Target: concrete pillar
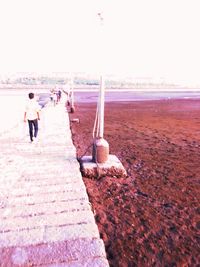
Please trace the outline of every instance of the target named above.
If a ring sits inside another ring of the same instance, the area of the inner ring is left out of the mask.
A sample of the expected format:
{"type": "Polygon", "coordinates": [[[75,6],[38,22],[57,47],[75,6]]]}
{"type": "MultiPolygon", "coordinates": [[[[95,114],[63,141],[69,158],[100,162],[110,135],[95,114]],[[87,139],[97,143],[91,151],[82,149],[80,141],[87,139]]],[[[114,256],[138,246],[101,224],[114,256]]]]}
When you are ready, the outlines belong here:
{"type": "Polygon", "coordinates": [[[94,141],[93,148],[93,161],[99,163],[104,163],[108,160],[109,152],[109,145],[107,141],[103,138],[104,132],[104,103],[105,99],[104,94],[105,89],[104,88],[104,81],[102,75],[100,81],[99,101],[98,117],[99,127],[99,132],[97,133],[97,137],[94,141]]]}
{"type": "Polygon", "coordinates": [[[108,159],[109,153],[109,145],[107,141],[103,138],[96,138],[94,141],[93,148],[93,152],[92,159],[93,157],[93,162],[101,163],[105,163],[108,159]]]}

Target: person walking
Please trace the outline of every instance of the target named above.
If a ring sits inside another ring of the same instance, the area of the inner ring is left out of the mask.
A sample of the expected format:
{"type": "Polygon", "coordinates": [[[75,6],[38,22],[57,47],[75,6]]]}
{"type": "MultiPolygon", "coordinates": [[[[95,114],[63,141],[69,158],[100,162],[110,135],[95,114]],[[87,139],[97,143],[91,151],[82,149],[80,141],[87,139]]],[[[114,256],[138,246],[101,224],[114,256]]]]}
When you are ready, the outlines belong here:
{"type": "Polygon", "coordinates": [[[40,108],[38,104],[35,100],[34,97],[34,93],[30,93],[28,94],[29,100],[25,108],[24,117],[24,121],[25,123],[28,119],[29,133],[30,137],[30,141],[33,142],[33,140],[37,137],[38,133],[38,120],[40,120],[40,113],[39,115],[40,108]]]}
{"type": "Polygon", "coordinates": [[[56,92],[54,92],[53,97],[53,103],[55,107],[57,103],[57,96],[56,92]]]}

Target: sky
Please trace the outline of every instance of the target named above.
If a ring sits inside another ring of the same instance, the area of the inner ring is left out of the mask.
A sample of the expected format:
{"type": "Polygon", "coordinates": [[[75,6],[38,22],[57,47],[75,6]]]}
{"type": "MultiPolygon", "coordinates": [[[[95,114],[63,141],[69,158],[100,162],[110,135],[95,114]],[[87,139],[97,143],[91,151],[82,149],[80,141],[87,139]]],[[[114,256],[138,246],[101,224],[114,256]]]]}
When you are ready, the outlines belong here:
{"type": "Polygon", "coordinates": [[[184,83],[200,84],[200,48],[199,27],[200,23],[199,8],[199,0],[71,0],[0,0],[0,75],[15,72],[76,72],[98,73],[102,72],[107,74],[128,75],[135,77],[152,77],[156,79],[162,78],[166,80],[184,83]]]}

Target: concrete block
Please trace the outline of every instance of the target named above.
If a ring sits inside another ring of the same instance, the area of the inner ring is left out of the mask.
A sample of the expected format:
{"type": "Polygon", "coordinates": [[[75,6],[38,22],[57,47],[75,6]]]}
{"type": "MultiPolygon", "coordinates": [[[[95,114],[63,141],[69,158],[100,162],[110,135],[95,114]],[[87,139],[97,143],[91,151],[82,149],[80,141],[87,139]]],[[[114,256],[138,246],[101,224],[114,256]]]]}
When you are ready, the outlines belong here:
{"type": "Polygon", "coordinates": [[[91,205],[87,202],[76,201],[78,200],[74,201],[64,202],[58,201],[50,203],[42,203],[31,205],[23,205],[22,209],[21,205],[3,209],[1,213],[0,220],[7,219],[11,219],[16,217],[29,218],[27,217],[39,216],[43,214],[47,214],[45,215],[48,216],[53,214],[57,214],[67,212],[78,212],[79,210],[83,211],[85,210],[90,211],[91,209],[91,205]]]}
{"type": "Polygon", "coordinates": [[[115,177],[127,176],[126,170],[124,168],[122,164],[118,158],[114,155],[110,155],[109,154],[108,159],[105,163],[98,163],[98,164],[92,161],[92,156],[85,156],[81,158],[81,171],[83,176],[91,178],[107,176],[117,176],[115,177]]]}
{"type": "Polygon", "coordinates": [[[4,232],[0,233],[0,248],[10,247],[15,246],[23,246],[33,244],[37,244],[43,242],[43,235],[44,231],[42,227],[40,228],[32,229],[28,229],[21,231],[17,231],[4,232]]]}
{"type": "Polygon", "coordinates": [[[15,231],[19,231],[18,230],[22,231],[25,229],[32,229],[41,227],[45,226],[50,227],[64,225],[73,225],[85,223],[89,223],[90,222],[95,224],[95,223],[92,211],[88,210],[75,210],[72,212],[68,212],[66,209],[66,211],[62,213],[46,214],[41,214],[37,216],[23,217],[8,218],[1,220],[0,231],[0,233],[15,231]]]}
{"type": "Polygon", "coordinates": [[[77,223],[69,225],[63,225],[59,227],[55,226],[56,227],[47,227],[45,230],[43,242],[52,242],[68,240],[80,238],[99,238],[99,234],[98,229],[95,223],[93,222],[88,222],[86,223],[81,223],[77,224],[77,223]]]}
{"type": "Polygon", "coordinates": [[[46,243],[36,244],[27,246],[15,247],[10,247],[2,249],[0,247],[0,266],[4,267],[15,266],[43,266],[60,267],[64,266],[71,267],[81,267],[85,266],[90,267],[105,267],[109,266],[106,257],[104,245],[101,239],[95,238],[80,238],[71,240],[46,243]]]}
{"type": "Polygon", "coordinates": [[[9,206],[17,206],[32,205],[42,203],[50,203],[58,201],[66,202],[77,201],[87,201],[88,203],[88,196],[86,193],[86,191],[81,191],[82,194],[80,196],[80,193],[71,192],[65,193],[67,192],[60,192],[56,194],[51,194],[53,193],[44,194],[41,198],[41,195],[33,195],[27,196],[15,197],[9,198],[9,206]]]}

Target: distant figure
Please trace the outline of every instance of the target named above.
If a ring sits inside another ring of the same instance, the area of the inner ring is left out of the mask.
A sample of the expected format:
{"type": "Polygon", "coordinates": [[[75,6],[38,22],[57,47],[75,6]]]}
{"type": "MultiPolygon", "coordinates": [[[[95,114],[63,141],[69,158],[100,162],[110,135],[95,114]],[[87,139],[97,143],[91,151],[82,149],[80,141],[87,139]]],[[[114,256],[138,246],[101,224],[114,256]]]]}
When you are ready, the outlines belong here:
{"type": "Polygon", "coordinates": [[[57,96],[56,92],[54,92],[53,97],[53,101],[54,107],[57,103],[57,96]]]}
{"type": "Polygon", "coordinates": [[[51,90],[50,95],[50,101],[53,102],[53,92],[51,90]]]}
{"type": "Polygon", "coordinates": [[[61,99],[61,97],[62,93],[60,89],[58,92],[58,101],[62,100],[61,99]]]}
{"type": "Polygon", "coordinates": [[[34,97],[34,93],[30,93],[28,94],[29,100],[25,108],[24,118],[24,122],[26,122],[28,120],[29,129],[30,141],[33,142],[33,138],[36,138],[38,133],[38,120],[40,120],[40,116],[39,114],[40,108],[38,104],[35,100],[34,97]],[[34,134],[33,132],[34,129],[34,134]]]}
{"type": "Polygon", "coordinates": [[[69,96],[69,92],[68,92],[63,89],[61,90],[66,94],[67,98],[65,105],[67,109],[67,105],[68,107],[70,105],[69,96]]]}

